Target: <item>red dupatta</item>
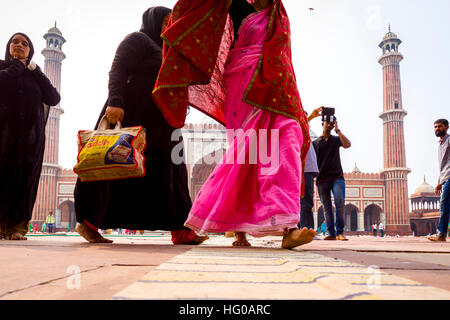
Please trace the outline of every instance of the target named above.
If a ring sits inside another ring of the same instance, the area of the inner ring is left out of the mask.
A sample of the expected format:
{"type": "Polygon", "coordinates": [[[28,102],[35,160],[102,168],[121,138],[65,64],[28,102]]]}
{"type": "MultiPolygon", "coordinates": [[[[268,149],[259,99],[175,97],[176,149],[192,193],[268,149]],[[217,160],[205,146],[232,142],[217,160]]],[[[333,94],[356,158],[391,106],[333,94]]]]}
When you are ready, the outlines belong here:
{"type": "Polygon", "coordinates": [[[219,122],[224,123],[223,104],[225,93],[221,75],[232,41],[223,41],[228,18],[228,10],[232,0],[179,0],[174,8],[166,30],[161,36],[164,40],[162,65],[153,92],[154,100],[171,126],[178,128],[184,127],[188,104],[193,106],[219,122]]]}
{"type": "MultiPolygon", "coordinates": [[[[174,8],[166,31],[161,35],[164,40],[163,61],[153,92],[154,100],[171,126],[181,128],[185,123],[188,105],[193,106],[219,122],[225,125],[223,106],[224,97],[226,93],[222,81],[221,76],[231,43],[228,14],[232,0],[179,0],[174,8]]],[[[270,20],[268,26],[266,39],[263,45],[263,52],[259,60],[258,66],[243,97],[243,101],[256,107],[283,115],[298,121],[302,129],[304,139],[301,152],[303,166],[310,144],[309,125],[302,104],[297,85],[291,58],[291,36],[289,19],[281,0],[274,0],[270,9],[270,20]]]]}

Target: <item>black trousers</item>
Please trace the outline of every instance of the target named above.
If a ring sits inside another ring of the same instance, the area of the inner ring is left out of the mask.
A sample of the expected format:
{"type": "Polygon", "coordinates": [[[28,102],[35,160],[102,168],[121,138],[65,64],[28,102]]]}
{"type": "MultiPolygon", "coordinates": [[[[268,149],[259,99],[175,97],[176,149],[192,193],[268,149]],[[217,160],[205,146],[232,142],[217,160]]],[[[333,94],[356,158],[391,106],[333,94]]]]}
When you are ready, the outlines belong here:
{"type": "Polygon", "coordinates": [[[314,229],[314,219],[312,210],[314,206],[314,183],[315,173],[304,173],[305,185],[305,196],[301,200],[301,209],[299,227],[301,229],[305,227],[310,229],[314,229]]]}

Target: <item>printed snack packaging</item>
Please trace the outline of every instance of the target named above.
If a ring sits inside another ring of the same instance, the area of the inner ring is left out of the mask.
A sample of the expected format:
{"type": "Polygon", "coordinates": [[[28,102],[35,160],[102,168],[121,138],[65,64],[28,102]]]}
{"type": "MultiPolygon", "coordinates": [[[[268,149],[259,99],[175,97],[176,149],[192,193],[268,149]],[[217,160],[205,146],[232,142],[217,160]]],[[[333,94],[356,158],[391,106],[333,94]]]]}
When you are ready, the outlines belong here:
{"type": "Polygon", "coordinates": [[[105,117],[103,117],[98,130],[83,130],[78,132],[78,151],[77,164],[73,170],[77,174],[81,181],[97,181],[114,180],[143,177],[146,173],[144,163],[145,162],[144,151],[146,147],[146,135],[145,130],[142,126],[126,128],[121,128],[120,123],[113,129],[106,129],[109,124],[105,117]]]}

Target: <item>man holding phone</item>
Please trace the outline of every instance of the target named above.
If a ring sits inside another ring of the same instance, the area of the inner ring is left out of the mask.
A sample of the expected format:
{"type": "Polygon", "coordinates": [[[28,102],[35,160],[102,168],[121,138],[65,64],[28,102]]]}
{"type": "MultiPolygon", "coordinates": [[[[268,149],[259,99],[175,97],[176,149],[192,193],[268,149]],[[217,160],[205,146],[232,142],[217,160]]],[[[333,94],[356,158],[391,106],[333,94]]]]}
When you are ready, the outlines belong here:
{"type": "Polygon", "coordinates": [[[344,241],[349,240],[344,236],[345,216],[345,181],[340,156],[340,147],[347,149],[351,147],[351,142],[344,135],[339,128],[336,117],[334,115],[334,109],[328,108],[323,108],[322,113],[323,131],[321,136],[313,142],[314,148],[316,152],[319,170],[319,174],[316,182],[320,198],[323,205],[327,227],[328,235],[324,240],[339,240],[344,241]],[[333,193],[336,210],[336,224],[332,210],[331,193],[333,193]],[[331,131],[334,129],[338,136],[331,135],[331,131]]]}

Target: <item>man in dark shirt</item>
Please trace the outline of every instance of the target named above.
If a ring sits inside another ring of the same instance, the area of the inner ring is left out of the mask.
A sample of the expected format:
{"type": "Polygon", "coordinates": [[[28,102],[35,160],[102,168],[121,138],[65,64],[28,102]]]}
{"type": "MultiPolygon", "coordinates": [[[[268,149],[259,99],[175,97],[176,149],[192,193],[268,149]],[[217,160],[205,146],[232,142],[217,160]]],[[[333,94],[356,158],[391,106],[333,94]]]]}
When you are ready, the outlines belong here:
{"type": "Polygon", "coordinates": [[[313,143],[317,156],[317,160],[319,169],[319,174],[316,182],[320,198],[324,208],[325,216],[327,226],[328,236],[323,240],[349,240],[344,236],[345,216],[345,183],[344,176],[341,164],[340,153],[340,146],[346,149],[351,147],[351,143],[342,133],[338,126],[337,120],[334,122],[323,122],[323,131],[322,136],[315,140],[313,143]],[[332,211],[331,192],[333,193],[336,210],[336,222],[332,211]],[[330,135],[334,128],[338,136],[330,135]]]}

